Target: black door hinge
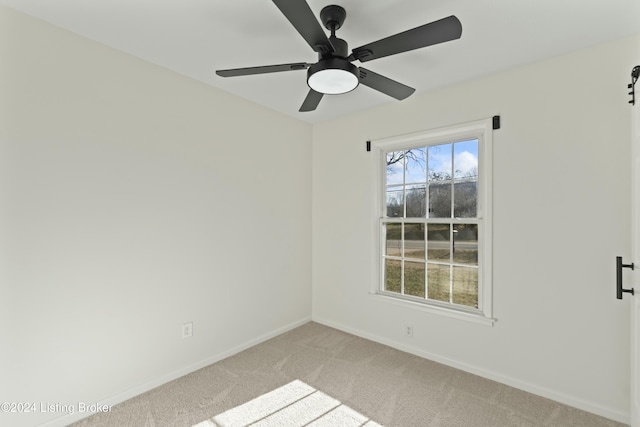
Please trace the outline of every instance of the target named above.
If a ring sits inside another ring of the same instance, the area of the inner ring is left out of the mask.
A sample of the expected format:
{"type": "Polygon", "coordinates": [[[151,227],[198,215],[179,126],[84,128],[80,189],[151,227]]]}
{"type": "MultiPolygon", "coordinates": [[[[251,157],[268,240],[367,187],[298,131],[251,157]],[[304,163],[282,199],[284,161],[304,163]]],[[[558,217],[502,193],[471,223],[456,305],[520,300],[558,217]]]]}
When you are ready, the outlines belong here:
{"type": "Polygon", "coordinates": [[[630,104],[635,105],[635,85],[640,75],[640,66],[636,66],[632,69],[631,76],[631,82],[627,87],[632,90],[627,94],[631,95],[631,99],[629,102],[630,104]]]}

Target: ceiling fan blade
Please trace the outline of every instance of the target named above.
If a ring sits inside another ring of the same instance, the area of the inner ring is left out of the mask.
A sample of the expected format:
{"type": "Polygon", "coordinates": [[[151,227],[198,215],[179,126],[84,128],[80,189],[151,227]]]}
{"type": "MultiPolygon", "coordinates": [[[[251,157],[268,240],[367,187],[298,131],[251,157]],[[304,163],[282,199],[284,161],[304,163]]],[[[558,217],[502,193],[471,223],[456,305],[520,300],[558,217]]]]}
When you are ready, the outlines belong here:
{"type": "Polygon", "coordinates": [[[415,92],[415,89],[361,67],[359,69],[359,81],[360,83],[372,88],[399,100],[405,99],[406,98],[415,92]]]}
{"type": "Polygon", "coordinates": [[[353,50],[353,56],[360,61],[364,62],[428,46],[453,40],[460,38],[462,33],[462,26],[458,18],[452,15],[443,19],[426,24],[368,44],[357,48],[353,50]]]}
{"type": "Polygon", "coordinates": [[[261,74],[277,72],[307,69],[312,64],[304,63],[292,63],[288,64],[284,64],[252,67],[223,70],[217,70],[216,74],[223,77],[231,77],[249,75],[261,74]]]}
{"type": "Polygon", "coordinates": [[[308,4],[305,0],[273,0],[274,3],[311,47],[315,51],[319,53],[330,53],[335,51],[335,50],[308,4]]]}
{"type": "Polygon", "coordinates": [[[307,112],[315,110],[319,103],[323,97],[322,93],[315,91],[311,88],[308,94],[299,110],[301,112],[307,112]]]}

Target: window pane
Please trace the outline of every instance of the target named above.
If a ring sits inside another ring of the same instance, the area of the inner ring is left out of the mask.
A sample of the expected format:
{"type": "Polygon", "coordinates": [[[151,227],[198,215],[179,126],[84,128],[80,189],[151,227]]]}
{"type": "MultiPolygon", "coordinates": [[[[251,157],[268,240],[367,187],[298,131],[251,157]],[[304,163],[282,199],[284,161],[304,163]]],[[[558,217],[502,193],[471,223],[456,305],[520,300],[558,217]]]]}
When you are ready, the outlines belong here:
{"type": "Polygon", "coordinates": [[[478,308],[478,269],[471,267],[465,267],[453,266],[453,303],[459,304],[471,307],[478,308]]]}
{"type": "Polygon", "coordinates": [[[414,186],[407,189],[406,198],[406,217],[419,217],[424,218],[426,215],[426,190],[425,186],[414,186]]]}
{"type": "Polygon", "coordinates": [[[437,181],[429,183],[429,218],[451,218],[451,181],[437,181]]]}
{"type": "Polygon", "coordinates": [[[385,259],[384,285],[384,289],[388,291],[393,292],[400,293],[401,289],[401,261],[397,260],[385,259]]]}
{"type": "Polygon", "coordinates": [[[478,265],[478,224],[455,224],[453,231],[454,244],[453,245],[453,261],[456,263],[460,263],[478,265]]]}
{"type": "Polygon", "coordinates": [[[405,158],[404,151],[398,151],[396,152],[388,152],[386,156],[386,185],[396,185],[404,183],[404,160],[405,158]]]}
{"type": "Polygon", "coordinates": [[[390,256],[394,256],[401,257],[401,242],[402,224],[398,223],[387,223],[385,226],[385,254],[390,256]]]}
{"type": "Polygon", "coordinates": [[[392,187],[387,189],[386,198],[386,205],[387,217],[403,217],[404,213],[404,193],[402,187],[392,187]]]}
{"type": "Polygon", "coordinates": [[[459,218],[473,218],[477,217],[477,180],[467,180],[463,181],[456,181],[454,187],[454,217],[459,218]]]}
{"type": "Polygon", "coordinates": [[[450,266],[431,263],[427,263],[428,290],[428,298],[434,300],[450,302],[450,266]]]}
{"type": "Polygon", "coordinates": [[[454,217],[459,218],[475,218],[477,215],[477,193],[478,171],[478,140],[474,139],[455,143],[453,165],[455,182],[454,187],[454,217]]]}
{"type": "Polygon", "coordinates": [[[405,262],[404,267],[404,272],[405,276],[404,281],[404,294],[425,298],[425,264],[420,262],[405,262]]]}
{"type": "Polygon", "coordinates": [[[420,183],[425,183],[427,175],[426,154],[426,147],[416,148],[405,151],[405,171],[405,184],[420,183]]]}
{"type": "Polygon", "coordinates": [[[429,181],[439,181],[452,179],[452,146],[449,142],[448,144],[436,145],[428,147],[428,173],[429,181]]]}
{"type": "Polygon", "coordinates": [[[477,179],[478,171],[478,139],[465,141],[454,143],[454,155],[453,166],[455,179],[472,178],[477,179]]]}
{"type": "Polygon", "coordinates": [[[404,226],[405,234],[404,238],[405,250],[404,256],[410,258],[424,259],[425,255],[425,224],[414,224],[406,223],[404,226]]]}
{"type": "Polygon", "coordinates": [[[428,224],[428,229],[427,236],[428,240],[427,245],[428,250],[427,259],[433,261],[439,261],[450,262],[450,224],[428,224]]]}

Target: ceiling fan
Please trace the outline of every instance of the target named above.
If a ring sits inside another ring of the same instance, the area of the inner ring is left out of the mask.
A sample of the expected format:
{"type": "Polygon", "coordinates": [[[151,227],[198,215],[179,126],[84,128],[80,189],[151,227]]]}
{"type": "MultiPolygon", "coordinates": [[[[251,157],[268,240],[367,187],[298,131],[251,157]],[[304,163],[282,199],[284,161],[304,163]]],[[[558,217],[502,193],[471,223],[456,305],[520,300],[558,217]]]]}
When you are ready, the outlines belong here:
{"type": "Polygon", "coordinates": [[[324,94],[341,94],[354,90],[360,83],[399,100],[405,99],[413,93],[415,89],[364,68],[355,66],[351,63],[356,60],[364,62],[461,38],[462,26],[459,20],[454,15],[379,40],[354,49],[349,55],[347,42],[336,37],[336,32],[342,25],[346,17],[345,9],[337,5],[330,5],[323,8],[320,13],[320,20],[331,33],[328,38],[305,0],[272,0],[284,15],[318,55],[318,62],[314,63],[303,62],[222,70],[215,71],[218,76],[230,77],[296,70],[307,70],[307,83],[310,89],[299,111],[306,112],[315,110],[324,94]]]}

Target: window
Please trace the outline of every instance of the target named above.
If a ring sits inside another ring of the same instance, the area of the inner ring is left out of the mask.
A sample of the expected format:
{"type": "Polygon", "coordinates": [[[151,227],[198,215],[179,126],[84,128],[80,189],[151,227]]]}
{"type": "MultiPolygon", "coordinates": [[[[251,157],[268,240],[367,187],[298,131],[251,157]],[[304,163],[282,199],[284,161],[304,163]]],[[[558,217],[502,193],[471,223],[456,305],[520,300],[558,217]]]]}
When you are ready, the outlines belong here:
{"type": "Polygon", "coordinates": [[[400,301],[419,303],[428,310],[492,324],[491,267],[491,121],[487,120],[373,142],[377,159],[378,193],[378,229],[380,241],[377,257],[380,269],[376,294],[400,301]]]}

